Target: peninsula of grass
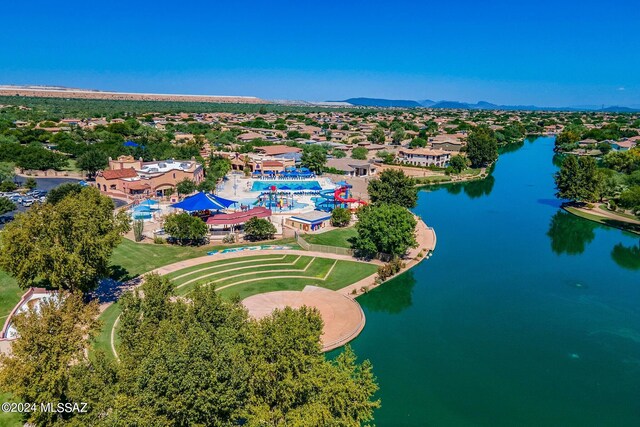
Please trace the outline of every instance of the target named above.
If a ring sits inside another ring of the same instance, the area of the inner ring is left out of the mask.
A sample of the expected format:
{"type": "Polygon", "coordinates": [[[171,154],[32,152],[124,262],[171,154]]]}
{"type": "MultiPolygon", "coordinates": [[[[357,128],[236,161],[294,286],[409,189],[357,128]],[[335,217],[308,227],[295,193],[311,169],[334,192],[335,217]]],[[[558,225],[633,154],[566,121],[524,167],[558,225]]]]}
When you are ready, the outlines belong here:
{"type": "Polygon", "coordinates": [[[346,228],[337,228],[323,233],[315,234],[310,234],[302,236],[307,243],[312,244],[341,247],[346,248],[351,248],[351,244],[349,240],[357,235],[357,230],[353,227],[346,228]]]}
{"type": "Polygon", "coordinates": [[[567,206],[562,207],[568,212],[582,218],[607,226],[616,228],[636,234],[640,234],[640,224],[633,223],[621,221],[585,212],[581,210],[574,207],[567,206]]]}

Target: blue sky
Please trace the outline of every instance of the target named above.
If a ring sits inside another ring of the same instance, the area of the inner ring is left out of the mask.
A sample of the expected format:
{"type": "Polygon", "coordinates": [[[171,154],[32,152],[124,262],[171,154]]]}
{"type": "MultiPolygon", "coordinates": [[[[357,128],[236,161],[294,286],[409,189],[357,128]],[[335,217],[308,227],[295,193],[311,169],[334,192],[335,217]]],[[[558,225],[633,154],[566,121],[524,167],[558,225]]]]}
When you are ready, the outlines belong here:
{"type": "Polygon", "coordinates": [[[62,2],[8,0],[2,4],[0,31],[0,84],[49,84],[117,91],[227,95],[252,95],[270,99],[332,100],[358,96],[409,99],[440,99],[554,106],[594,104],[621,105],[640,105],[640,7],[631,1],[473,1],[294,1],[229,2],[123,1],[93,2],[71,0],[62,2]]]}

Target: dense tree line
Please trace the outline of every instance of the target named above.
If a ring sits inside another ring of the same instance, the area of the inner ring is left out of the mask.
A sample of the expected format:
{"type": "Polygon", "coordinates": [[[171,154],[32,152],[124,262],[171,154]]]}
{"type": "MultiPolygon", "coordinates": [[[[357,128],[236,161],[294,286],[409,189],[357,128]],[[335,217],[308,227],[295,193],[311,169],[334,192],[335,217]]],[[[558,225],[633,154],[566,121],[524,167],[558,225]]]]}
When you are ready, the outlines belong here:
{"type": "Polygon", "coordinates": [[[377,389],[370,362],[357,363],[355,355],[348,347],[333,361],[327,360],[320,349],[321,317],[315,309],[285,309],[260,320],[251,320],[240,302],[223,300],[212,286],[196,288],[187,299],[175,298],[172,283],[158,275],[148,275],[141,289],[122,296],[118,348],[119,362],[112,361],[99,352],[92,358],[87,357],[87,350],[98,329],[96,303],[85,304],[80,294],[61,294],[59,299],[44,303],[39,311],[29,311],[16,317],[15,324],[21,337],[14,345],[13,355],[1,358],[0,385],[23,401],[88,402],[87,413],[80,414],[35,412],[25,414],[25,420],[39,425],[100,426],[125,425],[152,426],[259,426],[268,425],[359,426],[372,419],[373,410],[381,404],[372,398],[377,389]]]}

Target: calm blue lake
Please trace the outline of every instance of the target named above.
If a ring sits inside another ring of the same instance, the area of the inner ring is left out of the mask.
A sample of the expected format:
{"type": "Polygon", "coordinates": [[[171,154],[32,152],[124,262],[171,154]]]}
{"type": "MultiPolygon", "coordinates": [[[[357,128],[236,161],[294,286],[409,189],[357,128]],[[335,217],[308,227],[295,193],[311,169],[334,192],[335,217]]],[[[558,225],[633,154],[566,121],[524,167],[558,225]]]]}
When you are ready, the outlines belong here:
{"type": "Polygon", "coordinates": [[[434,256],[406,274],[359,298],[368,319],[364,331],[352,344],[359,357],[371,359],[381,388],[382,408],[375,413],[377,426],[640,426],[640,237],[577,218],[561,210],[554,194],[553,137],[525,141],[523,146],[501,156],[491,177],[484,181],[420,192],[417,213],[436,229],[438,242],[434,256]]]}

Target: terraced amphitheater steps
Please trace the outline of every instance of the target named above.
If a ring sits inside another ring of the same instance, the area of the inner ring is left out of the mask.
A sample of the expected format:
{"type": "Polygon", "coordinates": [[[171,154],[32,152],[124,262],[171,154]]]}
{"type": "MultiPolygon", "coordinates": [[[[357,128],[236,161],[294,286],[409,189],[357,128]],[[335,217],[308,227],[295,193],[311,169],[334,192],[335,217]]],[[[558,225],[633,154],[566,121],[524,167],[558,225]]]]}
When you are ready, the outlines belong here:
{"type": "MultiPolygon", "coordinates": [[[[306,279],[311,280],[326,281],[338,261],[335,260],[328,272],[321,278],[302,275],[295,276],[293,275],[281,275],[269,277],[272,279],[306,279]]],[[[250,279],[232,283],[227,285],[222,286],[217,288],[218,291],[234,286],[246,283],[264,280],[261,276],[260,278],[250,279]]],[[[280,272],[285,271],[292,271],[290,270],[280,270],[280,272]]],[[[312,261],[316,259],[315,256],[312,261]]],[[[302,271],[306,271],[306,269],[302,271]]]]}
{"type": "MultiPolygon", "coordinates": [[[[285,260],[290,255],[283,255],[280,257],[267,258],[257,257],[247,257],[248,259],[244,259],[241,261],[231,262],[217,261],[211,262],[209,266],[193,270],[177,276],[173,276],[173,274],[167,274],[166,276],[173,280],[177,280],[189,275],[216,268],[220,266],[225,266],[242,264],[253,263],[257,260],[266,261],[274,261],[285,260]]],[[[176,271],[178,272],[190,269],[184,269],[176,271]]],[[[272,265],[278,265],[277,263],[272,265]]],[[[298,258],[302,257],[300,255],[298,258]]]]}
{"type": "MultiPolygon", "coordinates": [[[[190,284],[197,282],[200,280],[225,274],[230,272],[242,270],[251,269],[252,271],[225,277],[224,280],[255,274],[257,271],[268,273],[275,271],[284,272],[306,271],[316,258],[314,256],[303,269],[289,269],[267,270],[260,270],[264,267],[291,266],[296,264],[302,257],[300,255],[296,260],[291,263],[265,264],[261,264],[244,267],[239,267],[231,269],[218,271],[191,279],[175,287],[179,289],[190,284]]],[[[186,276],[191,276],[191,273],[186,276]]]]}

